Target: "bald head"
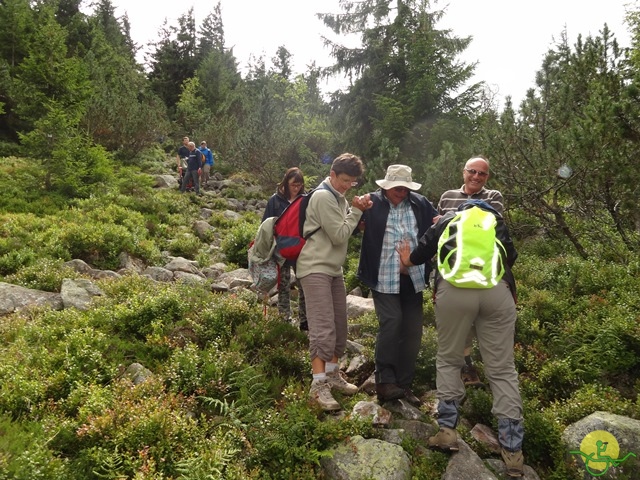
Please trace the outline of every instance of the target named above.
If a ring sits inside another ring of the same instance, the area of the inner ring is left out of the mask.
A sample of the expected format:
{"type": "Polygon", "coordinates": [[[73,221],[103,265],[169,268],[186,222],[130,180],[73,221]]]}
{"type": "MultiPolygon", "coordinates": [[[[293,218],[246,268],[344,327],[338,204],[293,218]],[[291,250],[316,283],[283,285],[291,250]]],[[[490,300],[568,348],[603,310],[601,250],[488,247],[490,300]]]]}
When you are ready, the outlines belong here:
{"type": "Polygon", "coordinates": [[[465,193],[470,195],[479,192],[485,185],[489,177],[489,162],[484,156],[475,156],[467,161],[463,170],[464,187],[465,193]]]}

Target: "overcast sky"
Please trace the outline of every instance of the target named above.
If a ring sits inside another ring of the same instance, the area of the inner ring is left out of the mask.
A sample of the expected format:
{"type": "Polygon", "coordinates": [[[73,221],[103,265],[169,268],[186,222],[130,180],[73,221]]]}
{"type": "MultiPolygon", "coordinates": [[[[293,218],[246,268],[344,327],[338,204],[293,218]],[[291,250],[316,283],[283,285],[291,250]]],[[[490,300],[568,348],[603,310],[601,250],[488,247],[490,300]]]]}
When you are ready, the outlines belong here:
{"type": "MultiPolygon", "coordinates": [[[[545,53],[565,28],[572,45],[578,35],[597,35],[606,22],[622,46],[629,46],[629,35],[624,21],[625,7],[631,0],[586,1],[582,0],[540,0],[526,2],[522,0],[452,0],[431,2],[437,8],[446,8],[446,13],[439,24],[438,28],[450,28],[457,37],[473,36],[473,41],[461,59],[467,62],[478,62],[474,81],[486,81],[499,96],[499,100],[510,94],[517,105],[532,85],[545,53]]],[[[321,35],[332,37],[331,33],[314,14],[321,12],[339,13],[339,0],[222,0],[221,5],[226,45],[232,48],[241,68],[245,67],[251,55],[272,59],[279,46],[284,45],[291,54],[296,73],[303,72],[313,60],[319,66],[331,65],[332,61],[327,50],[323,47],[321,35]]],[[[117,16],[128,13],[133,40],[141,46],[155,40],[165,18],[173,25],[177,25],[177,18],[193,6],[196,22],[213,10],[216,0],[189,0],[182,2],[163,0],[112,0],[117,16]]]]}

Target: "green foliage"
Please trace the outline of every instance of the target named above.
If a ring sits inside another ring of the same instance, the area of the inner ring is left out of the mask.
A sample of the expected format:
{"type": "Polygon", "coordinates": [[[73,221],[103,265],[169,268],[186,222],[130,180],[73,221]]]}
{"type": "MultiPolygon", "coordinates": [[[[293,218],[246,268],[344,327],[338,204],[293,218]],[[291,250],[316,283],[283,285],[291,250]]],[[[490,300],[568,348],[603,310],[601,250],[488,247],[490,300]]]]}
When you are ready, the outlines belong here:
{"type": "Polygon", "coordinates": [[[326,450],[339,441],[353,435],[371,436],[373,428],[370,423],[346,418],[338,422],[326,422],[308,407],[305,396],[298,386],[288,385],[283,392],[286,401],[279,411],[269,411],[256,422],[256,429],[247,429],[248,439],[255,448],[247,459],[247,466],[274,473],[273,479],[297,478],[309,480],[317,478],[319,473],[317,468],[320,458],[327,455],[326,450]]]}
{"type": "Polygon", "coordinates": [[[248,268],[247,253],[249,245],[254,238],[257,231],[258,225],[254,223],[243,222],[239,222],[232,227],[221,243],[221,248],[228,261],[236,264],[244,268],[248,268]]]}
{"type": "MultiPolygon", "coordinates": [[[[15,274],[7,276],[6,279],[9,283],[20,285],[27,288],[51,292],[59,292],[61,288],[63,280],[71,278],[71,279],[80,277],[72,268],[63,266],[61,260],[54,260],[44,258],[17,270],[15,274]]],[[[0,265],[2,260],[3,256],[0,260],[0,265]]]]}
{"type": "Polygon", "coordinates": [[[41,171],[33,168],[33,161],[23,158],[9,157],[1,159],[0,176],[0,212],[25,213],[31,213],[39,215],[56,214],[68,204],[69,199],[60,193],[52,192],[43,197],[44,176],[41,171]]]}
{"type": "Polygon", "coordinates": [[[244,301],[235,297],[215,296],[205,304],[197,319],[193,320],[192,327],[200,342],[204,343],[213,342],[222,346],[227,346],[240,326],[247,324],[252,325],[262,321],[262,313],[257,305],[251,306],[244,301]]]}
{"type": "Polygon", "coordinates": [[[435,363],[438,346],[437,339],[437,332],[433,325],[425,325],[421,342],[421,346],[416,363],[416,369],[414,383],[414,390],[422,389],[426,390],[431,388],[435,388],[436,376],[436,372],[435,363]]]}
{"type": "Polygon", "coordinates": [[[54,191],[70,197],[88,197],[104,187],[111,178],[113,173],[110,156],[102,146],[92,145],[90,139],[73,124],[73,120],[65,110],[52,107],[45,115],[35,121],[33,130],[25,134],[21,134],[21,139],[30,156],[41,165],[45,176],[44,181],[46,189],[54,191]]]}
{"type": "Polygon", "coordinates": [[[534,401],[524,403],[524,427],[526,432],[523,445],[523,450],[527,455],[527,463],[538,465],[545,469],[554,470],[562,472],[565,468],[564,461],[565,447],[561,438],[563,427],[554,419],[553,415],[541,408],[539,404],[534,399],[534,401]]]}
{"type": "Polygon", "coordinates": [[[467,396],[463,405],[464,415],[472,425],[479,423],[486,425],[492,425],[497,424],[491,410],[492,409],[493,397],[490,391],[483,389],[472,388],[474,389],[467,389],[467,396]]]}
{"type": "Polygon", "coordinates": [[[48,446],[47,432],[43,429],[41,424],[33,422],[17,422],[6,416],[1,416],[0,421],[0,478],[4,479],[35,480],[52,480],[58,478],[69,478],[68,462],[55,456],[48,446]]]}
{"type": "Polygon", "coordinates": [[[31,248],[26,247],[13,250],[9,250],[0,257],[0,275],[10,275],[22,268],[30,265],[34,262],[36,255],[31,248]]]}
{"type": "MultiPolygon", "coordinates": [[[[109,315],[111,327],[115,333],[124,336],[131,336],[138,339],[143,339],[152,334],[164,334],[167,327],[184,318],[187,313],[189,307],[180,290],[173,290],[163,289],[165,293],[161,296],[157,295],[140,295],[128,298],[116,306],[110,308],[108,312],[103,312],[109,315]]],[[[145,288],[147,294],[151,289],[151,285],[145,288]]]]}
{"type": "Polygon", "coordinates": [[[558,401],[553,403],[550,408],[554,416],[561,425],[567,426],[597,411],[606,411],[615,414],[636,418],[640,412],[638,405],[622,397],[619,391],[611,387],[594,384],[587,384],[572,392],[571,396],[564,401],[558,401]]]}
{"type": "Polygon", "coordinates": [[[192,234],[185,234],[170,241],[168,245],[169,252],[173,255],[190,259],[194,259],[203,245],[201,240],[192,234]]]}

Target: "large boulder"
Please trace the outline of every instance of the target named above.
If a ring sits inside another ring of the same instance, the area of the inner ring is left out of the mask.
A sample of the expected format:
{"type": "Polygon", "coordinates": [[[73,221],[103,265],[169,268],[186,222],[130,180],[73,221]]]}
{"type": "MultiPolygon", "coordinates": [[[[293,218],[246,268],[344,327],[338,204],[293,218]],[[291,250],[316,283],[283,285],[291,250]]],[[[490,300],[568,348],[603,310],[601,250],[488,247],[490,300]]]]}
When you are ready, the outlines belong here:
{"type": "Polygon", "coordinates": [[[0,282],[0,315],[5,315],[19,311],[32,306],[46,306],[56,310],[62,310],[64,305],[60,294],[31,289],[11,284],[0,282]]]}
{"type": "Polygon", "coordinates": [[[634,480],[640,480],[640,421],[635,419],[602,411],[596,411],[590,415],[568,426],[562,434],[562,438],[567,446],[567,457],[569,462],[577,465],[593,475],[605,479],[613,479],[622,478],[634,480]],[[596,458],[609,459],[605,461],[597,461],[596,458]]]}
{"type": "Polygon", "coordinates": [[[103,295],[103,292],[90,281],[85,279],[64,279],[62,283],[60,295],[62,299],[65,308],[76,308],[80,310],[89,310],[91,303],[93,297],[103,295]]]}
{"type": "Polygon", "coordinates": [[[367,480],[371,479],[382,480],[409,480],[411,476],[411,463],[409,457],[401,446],[376,439],[365,439],[361,436],[357,435],[333,449],[331,457],[322,457],[321,462],[324,471],[328,478],[336,480],[367,480]]]}

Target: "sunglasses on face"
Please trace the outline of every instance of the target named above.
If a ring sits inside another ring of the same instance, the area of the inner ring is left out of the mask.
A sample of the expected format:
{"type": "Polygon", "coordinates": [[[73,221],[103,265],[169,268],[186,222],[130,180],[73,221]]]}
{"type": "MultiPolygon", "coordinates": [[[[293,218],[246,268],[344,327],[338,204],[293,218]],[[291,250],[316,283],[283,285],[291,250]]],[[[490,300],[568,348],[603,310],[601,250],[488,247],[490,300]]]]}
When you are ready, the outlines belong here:
{"type": "Polygon", "coordinates": [[[471,169],[465,168],[465,171],[469,173],[471,175],[476,175],[476,174],[480,177],[484,177],[488,176],[488,172],[480,171],[473,169],[471,169]]]}

